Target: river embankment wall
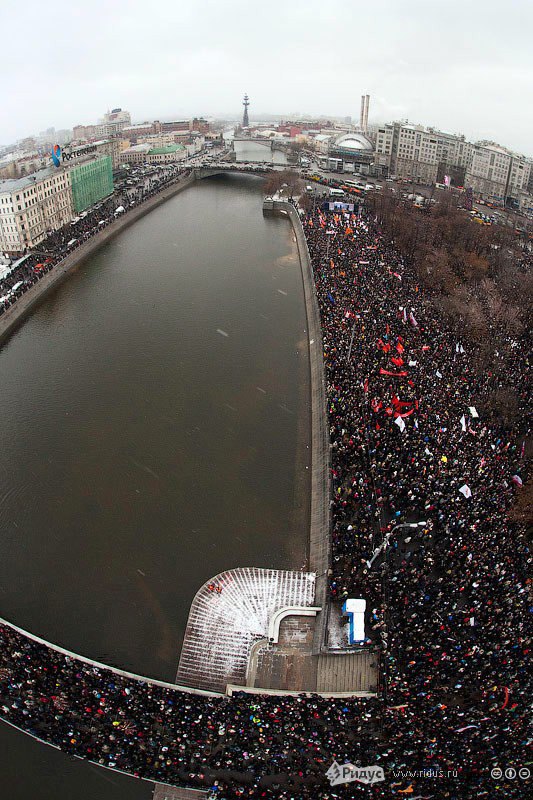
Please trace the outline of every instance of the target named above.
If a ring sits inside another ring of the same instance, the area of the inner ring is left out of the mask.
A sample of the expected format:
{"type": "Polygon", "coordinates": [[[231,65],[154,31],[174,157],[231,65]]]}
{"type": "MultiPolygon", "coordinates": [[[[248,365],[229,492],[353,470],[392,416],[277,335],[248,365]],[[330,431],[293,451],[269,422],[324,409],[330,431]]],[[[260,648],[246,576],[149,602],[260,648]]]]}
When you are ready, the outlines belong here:
{"type": "Polygon", "coordinates": [[[326,395],[322,331],[312,266],[306,239],[298,211],[291,203],[274,200],[265,202],[264,211],[289,218],[295,235],[299,255],[307,319],[311,396],[311,498],[309,544],[309,570],[317,574],[315,604],[324,610],[318,615],[314,641],[314,651],[318,652],[323,648],[328,615],[328,572],[331,562],[330,511],[330,451],[326,409],[326,395]]]}
{"type": "Polygon", "coordinates": [[[10,629],[22,636],[54,652],[61,654],[69,659],[130,680],[144,684],[156,686],[174,691],[184,692],[190,694],[212,697],[224,697],[224,693],[188,687],[143,676],[108,665],[80,655],[52,643],[25,630],[0,617],[0,625],[10,629]]]}
{"type": "Polygon", "coordinates": [[[28,289],[0,318],[0,346],[52,289],[56,287],[82,261],[140,218],[153,210],[173,196],[190,186],[196,179],[194,173],[173,183],[154,196],[120,216],[69,254],[50,271],[43,276],[40,281],[28,289]]]}

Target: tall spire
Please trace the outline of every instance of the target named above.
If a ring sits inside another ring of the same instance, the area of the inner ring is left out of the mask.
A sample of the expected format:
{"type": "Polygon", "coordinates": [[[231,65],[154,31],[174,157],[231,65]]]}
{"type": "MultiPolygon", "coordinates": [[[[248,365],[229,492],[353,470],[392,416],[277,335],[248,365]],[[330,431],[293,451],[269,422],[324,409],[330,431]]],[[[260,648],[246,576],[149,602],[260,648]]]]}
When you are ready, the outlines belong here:
{"type": "Polygon", "coordinates": [[[249,104],[249,99],[247,94],[245,94],[244,97],[243,103],[244,109],[242,126],[245,127],[249,127],[248,107],[250,103],[249,104]]]}

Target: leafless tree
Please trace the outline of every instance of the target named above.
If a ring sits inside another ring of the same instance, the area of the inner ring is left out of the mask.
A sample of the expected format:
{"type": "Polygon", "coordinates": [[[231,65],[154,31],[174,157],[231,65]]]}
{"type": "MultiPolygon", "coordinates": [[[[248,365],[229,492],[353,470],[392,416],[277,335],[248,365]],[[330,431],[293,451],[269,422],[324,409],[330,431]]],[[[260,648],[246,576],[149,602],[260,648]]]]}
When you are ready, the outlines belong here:
{"type": "Polygon", "coordinates": [[[278,172],[274,172],[269,175],[265,181],[264,186],[264,190],[266,194],[273,194],[279,190],[284,185],[286,185],[291,195],[294,195],[299,193],[303,187],[303,182],[298,174],[291,170],[283,170],[278,172]]]}

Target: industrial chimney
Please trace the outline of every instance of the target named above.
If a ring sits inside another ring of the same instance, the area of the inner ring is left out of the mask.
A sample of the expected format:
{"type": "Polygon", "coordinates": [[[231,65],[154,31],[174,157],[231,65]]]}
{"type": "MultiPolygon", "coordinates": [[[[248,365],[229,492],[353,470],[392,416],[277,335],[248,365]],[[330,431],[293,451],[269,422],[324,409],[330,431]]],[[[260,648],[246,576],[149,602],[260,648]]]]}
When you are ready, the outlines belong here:
{"type": "Polygon", "coordinates": [[[368,122],[369,106],[370,96],[367,94],[365,97],[365,105],[364,122],[363,131],[366,135],[368,132],[368,122]]]}

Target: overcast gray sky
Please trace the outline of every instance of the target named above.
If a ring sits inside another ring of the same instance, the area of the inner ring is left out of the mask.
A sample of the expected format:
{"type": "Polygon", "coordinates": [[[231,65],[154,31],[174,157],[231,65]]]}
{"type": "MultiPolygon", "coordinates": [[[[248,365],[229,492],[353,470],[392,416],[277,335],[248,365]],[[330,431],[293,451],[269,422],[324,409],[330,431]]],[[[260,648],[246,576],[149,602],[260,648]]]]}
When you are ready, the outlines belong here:
{"type": "Polygon", "coordinates": [[[533,156],[532,52],[533,4],[530,0],[342,0],[259,0],[187,0],[125,0],[86,0],[82,5],[62,0],[0,0],[0,23],[3,72],[0,100],[0,144],[52,127],[60,128],[95,122],[112,106],[129,110],[133,121],[199,115],[223,115],[240,113],[243,92],[251,96],[250,116],[263,113],[349,115],[358,120],[361,93],[370,93],[370,123],[403,118],[452,132],[463,132],[470,139],[488,138],[533,156]]]}

